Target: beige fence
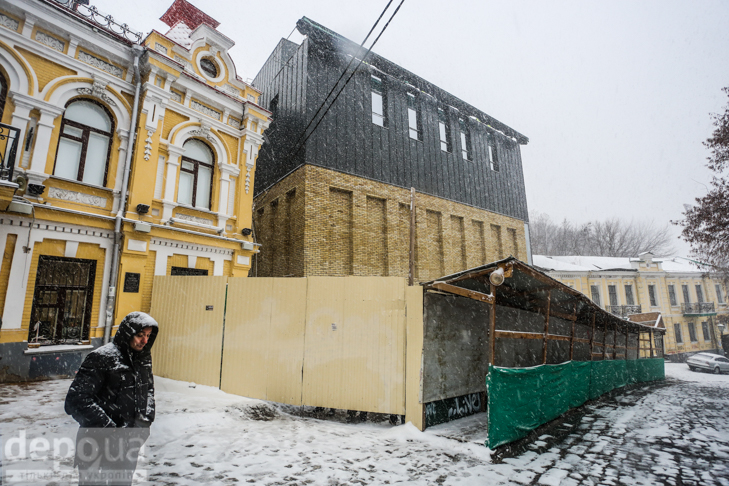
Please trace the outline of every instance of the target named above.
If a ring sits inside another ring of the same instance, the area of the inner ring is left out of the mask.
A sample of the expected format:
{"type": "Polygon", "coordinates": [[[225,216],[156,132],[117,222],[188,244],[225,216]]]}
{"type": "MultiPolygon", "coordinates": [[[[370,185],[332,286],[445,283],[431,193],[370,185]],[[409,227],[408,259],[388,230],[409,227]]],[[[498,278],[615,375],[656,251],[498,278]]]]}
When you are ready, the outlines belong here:
{"type": "MultiPolygon", "coordinates": [[[[406,341],[409,329],[422,337],[422,288],[408,288],[405,279],[393,277],[217,278],[155,276],[151,313],[160,322],[160,332],[153,353],[155,373],[162,376],[219,387],[226,392],[288,404],[326,407],[392,414],[406,414],[406,359],[419,369],[412,376],[413,386],[407,395],[418,401],[420,384],[419,368],[422,346],[407,351],[406,341]]],[[[422,407],[413,403],[408,408],[409,419],[419,426],[422,407]]]]}

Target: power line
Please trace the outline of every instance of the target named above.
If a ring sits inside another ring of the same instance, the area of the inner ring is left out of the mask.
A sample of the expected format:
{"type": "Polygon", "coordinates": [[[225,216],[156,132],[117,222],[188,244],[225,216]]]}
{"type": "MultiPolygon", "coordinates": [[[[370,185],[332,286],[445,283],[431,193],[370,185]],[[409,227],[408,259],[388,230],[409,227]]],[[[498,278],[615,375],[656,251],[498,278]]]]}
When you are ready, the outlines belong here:
{"type": "MultiPolygon", "coordinates": [[[[319,107],[299,137],[294,144],[295,147],[299,142],[301,138],[305,136],[308,129],[314,121],[340,82],[342,80],[356,58],[354,55],[349,63],[324,99],[319,107]]],[[[394,0],[389,0],[386,6],[360,45],[361,49],[364,45],[394,0]]]]}
{"type": "MultiPolygon", "coordinates": [[[[303,147],[316,130],[328,112],[352,78],[378,41],[389,25],[401,7],[405,0],[401,0],[401,1],[377,37],[364,55],[359,61],[359,63],[351,73],[332,101],[323,113],[316,124],[311,131],[291,154],[287,159],[293,159],[303,147]]],[[[393,0],[391,0],[370,32],[369,36],[393,0]]],[[[317,112],[317,114],[326,103],[327,99],[325,99],[317,112]]],[[[307,126],[308,127],[316,116],[316,113],[307,126]]],[[[350,66],[355,59],[354,57],[350,62],[350,66]]],[[[346,73],[346,68],[341,78],[346,73]]],[[[338,84],[339,80],[338,80],[334,87],[338,84]]],[[[306,134],[306,128],[303,133],[306,134]]]]}

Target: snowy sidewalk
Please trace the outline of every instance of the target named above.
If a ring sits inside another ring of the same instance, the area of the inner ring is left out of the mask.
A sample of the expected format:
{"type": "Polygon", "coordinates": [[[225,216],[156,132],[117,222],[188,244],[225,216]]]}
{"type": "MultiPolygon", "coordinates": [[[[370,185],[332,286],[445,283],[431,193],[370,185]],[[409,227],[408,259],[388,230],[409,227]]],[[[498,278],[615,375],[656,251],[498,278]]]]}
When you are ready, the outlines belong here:
{"type": "MultiPolygon", "coordinates": [[[[296,416],[268,403],[230,395],[212,388],[157,378],[157,416],[146,450],[148,485],[239,484],[414,484],[514,485],[519,484],[571,485],[586,484],[675,484],[729,485],[729,375],[716,376],[690,372],[685,364],[666,364],[667,383],[633,389],[588,406],[573,433],[541,453],[531,451],[494,465],[490,451],[483,446],[484,414],[418,432],[411,424],[391,428],[386,422],[353,424],[296,416]]],[[[4,439],[15,437],[24,429],[29,437],[75,430],[75,422],[63,412],[63,402],[70,380],[0,386],[0,425],[4,439]]]]}

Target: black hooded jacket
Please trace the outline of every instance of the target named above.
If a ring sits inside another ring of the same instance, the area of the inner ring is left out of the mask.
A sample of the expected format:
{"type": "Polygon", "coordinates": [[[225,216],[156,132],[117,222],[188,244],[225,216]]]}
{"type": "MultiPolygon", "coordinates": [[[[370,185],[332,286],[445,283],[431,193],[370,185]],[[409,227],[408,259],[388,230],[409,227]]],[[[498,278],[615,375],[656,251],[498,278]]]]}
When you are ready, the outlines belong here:
{"type": "Polygon", "coordinates": [[[150,351],[158,332],[158,324],[153,318],[143,312],[132,312],[122,320],[113,341],[89,353],[83,362],[68,392],[65,403],[65,411],[69,414],[83,427],[148,427],[155,418],[154,386],[150,351]],[[146,327],[151,327],[152,331],[145,347],[139,352],[132,350],[129,343],[133,336],[146,327]]]}

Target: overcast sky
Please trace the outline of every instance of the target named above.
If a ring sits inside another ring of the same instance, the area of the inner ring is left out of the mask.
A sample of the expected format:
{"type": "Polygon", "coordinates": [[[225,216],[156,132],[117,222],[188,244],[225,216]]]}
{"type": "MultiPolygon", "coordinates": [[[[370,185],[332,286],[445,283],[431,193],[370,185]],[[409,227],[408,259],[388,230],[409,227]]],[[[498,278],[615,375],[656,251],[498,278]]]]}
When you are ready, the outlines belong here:
{"type": "MultiPolygon", "coordinates": [[[[710,113],[721,112],[728,101],[721,88],[729,85],[729,2],[724,0],[676,1],[463,0],[457,1],[407,0],[373,51],[446,90],[528,136],[531,142],[521,148],[529,209],[549,214],[555,222],[565,218],[576,222],[613,217],[655,222],[660,227],[681,216],[684,204],[705,193],[710,174],[704,166],[708,152],[701,143],[712,133],[710,113]]],[[[218,29],[237,43],[230,52],[243,79],[254,77],[281,37],[287,37],[303,15],[360,44],[388,1],[296,0],[192,2],[221,23],[218,29]]],[[[91,0],[101,10],[145,33],[155,28],[164,34],[168,27],[158,20],[173,0],[91,0]]],[[[679,253],[687,253],[689,247],[677,241],[679,253]]]]}

